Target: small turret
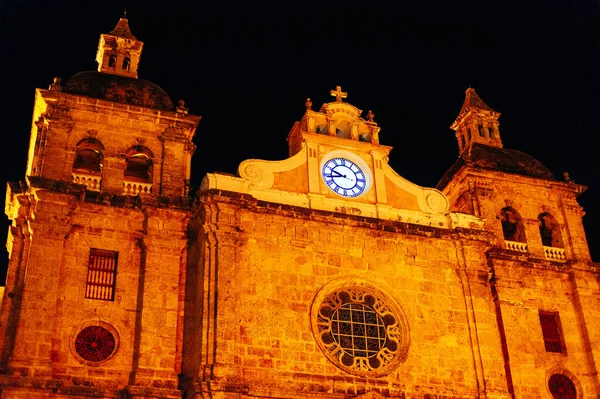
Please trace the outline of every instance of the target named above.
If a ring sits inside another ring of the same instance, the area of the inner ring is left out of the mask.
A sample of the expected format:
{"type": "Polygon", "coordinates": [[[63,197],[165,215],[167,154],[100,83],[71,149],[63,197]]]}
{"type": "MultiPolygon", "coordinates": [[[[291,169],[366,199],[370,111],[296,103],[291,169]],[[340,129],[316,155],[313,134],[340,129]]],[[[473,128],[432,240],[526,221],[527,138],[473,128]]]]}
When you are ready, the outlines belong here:
{"type": "Polygon", "coordinates": [[[130,77],[134,78],[138,77],[137,71],[141,56],[143,43],[135,38],[130,30],[127,19],[121,18],[113,30],[107,34],[101,34],[96,57],[98,64],[98,71],[104,73],[130,77]]]}
{"type": "Polygon", "coordinates": [[[475,142],[485,144],[494,147],[502,148],[503,147],[499,132],[499,124],[498,119],[500,114],[487,105],[477,94],[473,88],[467,88],[465,100],[457,118],[449,128],[455,130],[460,154],[471,144],[475,142]]]}

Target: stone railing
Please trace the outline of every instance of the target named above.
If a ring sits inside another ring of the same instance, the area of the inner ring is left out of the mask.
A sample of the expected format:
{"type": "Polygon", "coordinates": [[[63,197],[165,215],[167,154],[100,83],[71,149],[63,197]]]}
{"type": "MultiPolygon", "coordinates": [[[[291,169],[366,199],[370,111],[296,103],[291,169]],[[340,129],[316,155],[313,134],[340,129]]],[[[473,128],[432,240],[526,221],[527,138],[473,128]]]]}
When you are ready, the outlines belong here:
{"type": "Polygon", "coordinates": [[[564,248],[560,248],[554,247],[543,246],[546,260],[559,261],[566,261],[565,250],[564,248]]]}
{"type": "Polygon", "coordinates": [[[522,252],[526,253],[528,251],[527,247],[527,243],[522,242],[518,242],[505,240],[504,242],[505,242],[506,249],[514,251],[522,252]]]}
{"type": "Polygon", "coordinates": [[[72,172],[72,178],[73,178],[72,182],[78,184],[86,185],[86,189],[92,191],[100,191],[100,187],[102,178],[103,177],[91,174],[77,173],[72,172]]]}
{"type": "Polygon", "coordinates": [[[123,181],[123,195],[135,196],[139,194],[150,194],[152,189],[152,183],[146,183],[127,181],[123,181]]]}

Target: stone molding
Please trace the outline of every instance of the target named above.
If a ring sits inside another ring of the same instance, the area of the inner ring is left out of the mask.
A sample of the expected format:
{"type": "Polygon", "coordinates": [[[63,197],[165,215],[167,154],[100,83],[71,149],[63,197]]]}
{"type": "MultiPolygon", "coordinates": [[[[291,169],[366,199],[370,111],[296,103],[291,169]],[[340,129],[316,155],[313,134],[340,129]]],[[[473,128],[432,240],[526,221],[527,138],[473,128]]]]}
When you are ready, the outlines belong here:
{"type": "Polygon", "coordinates": [[[312,176],[311,170],[318,166],[312,149],[315,144],[319,147],[336,142],[334,138],[323,136],[322,142],[303,141],[300,151],[286,160],[272,161],[253,159],[243,161],[238,168],[239,177],[220,173],[210,173],[205,176],[199,191],[217,190],[250,195],[256,199],[286,205],[344,213],[360,216],[445,228],[458,228],[483,229],[483,221],[475,216],[449,212],[449,199],[438,189],[421,187],[401,177],[389,166],[386,151],[381,152],[375,151],[374,144],[342,140],[340,146],[332,147],[318,153],[324,156],[340,149],[353,153],[358,152],[364,158],[377,161],[373,170],[373,186],[368,195],[352,199],[344,198],[326,192],[322,193],[314,187],[315,181],[320,185],[324,184],[319,177],[312,176]],[[279,183],[279,188],[273,188],[277,177],[281,179],[285,178],[285,173],[295,170],[305,174],[303,178],[308,182],[308,191],[297,193],[297,187],[288,187],[279,183]],[[410,209],[389,203],[386,198],[386,190],[391,190],[413,201],[410,209]]]}
{"type": "Polygon", "coordinates": [[[305,145],[299,152],[290,158],[280,161],[269,161],[254,159],[245,160],[238,166],[238,172],[242,179],[245,179],[249,181],[257,187],[269,189],[273,186],[276,172],[283,172],[291,170],[303,165],[306,161],[307,151],[305,145]]]}

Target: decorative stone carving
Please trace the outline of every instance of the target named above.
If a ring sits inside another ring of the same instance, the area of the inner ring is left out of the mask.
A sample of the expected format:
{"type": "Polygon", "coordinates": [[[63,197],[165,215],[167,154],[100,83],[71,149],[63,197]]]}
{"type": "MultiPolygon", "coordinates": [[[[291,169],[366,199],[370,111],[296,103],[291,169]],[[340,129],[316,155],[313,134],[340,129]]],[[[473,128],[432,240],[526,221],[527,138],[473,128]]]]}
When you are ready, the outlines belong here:
{"type": "Polygon", "coordinates": [[[307,111],[311,111],[312,110],[312,106],[313,104],[310,99],[311,98],[307,98],[305,103],[306,109],[307,111]]]}
{"type": "Polygon", "coordinates": [[[356,123],[351,126],[351,136],[352,140],[358,140],[358,126],[356,123]]]}
{"type": "Polygon", "coordinates": [[[62,91],[62,83],[61,85],[62,79],[59,77],[54,77],[53,82],[49,87],[49,90],[54,91],[62,91]]]}
{"type": "Polygon", "coordinates": [[[179,113],[187,114],[188,112],[188,108],[185,107],[185,101],[183,100],[179,100],[178,102],[178,106],[176,107],[176,111],[179,113]]]}
{"type": "Polygon", "coordinates": [[[315,340],[327,358],[339,368],[351,374],[362,376],[379,376],[388,374],[397,368],[406,358],[410,341],[407,321],[399,305],[390,297],[367,282],[353,279],[342,279],[329,284],[319,291],[313,302],[311,313],[311,323],[315,340]]]}

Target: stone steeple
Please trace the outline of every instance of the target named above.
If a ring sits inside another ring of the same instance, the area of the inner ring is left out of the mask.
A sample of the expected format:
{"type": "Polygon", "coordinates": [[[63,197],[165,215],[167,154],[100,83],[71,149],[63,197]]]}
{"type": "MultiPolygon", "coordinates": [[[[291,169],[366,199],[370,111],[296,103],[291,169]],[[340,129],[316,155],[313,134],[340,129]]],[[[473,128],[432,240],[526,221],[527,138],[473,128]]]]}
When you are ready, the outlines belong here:
{"type": "Polygon", "coordinates": [[[138,77],[137,71],[141,56],[143,43],[135,38],[130,30],[127,19],[121,18],[113,30],[107,34],[101,34],[96,57],[99,72],[123,76],[134,78],[138,77]]]}
{"type": "Polygon", "coordinates": [[[503,147],[499,132],[499,124],[498,119],[500,114],[487,105],[477,94],[473,88],[466,89],[466,97],[457,118],[449,128],[455,130],[460,152],[461,153],[474,142],[480,143],[499,148],[503,147]]]}

